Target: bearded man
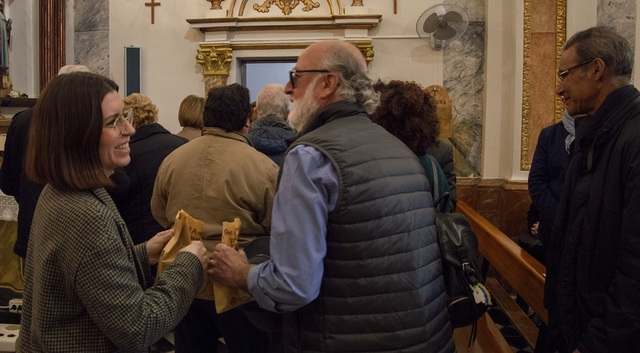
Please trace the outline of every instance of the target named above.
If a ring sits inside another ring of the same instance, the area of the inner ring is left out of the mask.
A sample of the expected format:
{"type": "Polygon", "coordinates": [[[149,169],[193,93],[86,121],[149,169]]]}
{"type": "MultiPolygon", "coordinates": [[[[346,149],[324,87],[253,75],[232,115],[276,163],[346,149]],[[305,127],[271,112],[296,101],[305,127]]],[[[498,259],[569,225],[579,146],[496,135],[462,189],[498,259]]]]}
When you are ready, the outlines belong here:
{"type": "Polygon", "coordinates": [[[316,43],[303,50],[284,90],[292,99],[294,107],[288,120],[301,134],[285,155],[272,215],[270,259],[258,265],[250,265],[245,255],[223,245],[217,245],[207,270],[214,279],[249,291],[263,309],[283,314],[283,344],[286,352],[386,351],[455,352],[446,304],[439,249],[437,244],[433,203],[426,176],[415,154],[401,142],[369,119],[368,115],[375,110],[379,99],[368,76],[365,59],[356,47],[346,42],[333,40],[316,43]]]}

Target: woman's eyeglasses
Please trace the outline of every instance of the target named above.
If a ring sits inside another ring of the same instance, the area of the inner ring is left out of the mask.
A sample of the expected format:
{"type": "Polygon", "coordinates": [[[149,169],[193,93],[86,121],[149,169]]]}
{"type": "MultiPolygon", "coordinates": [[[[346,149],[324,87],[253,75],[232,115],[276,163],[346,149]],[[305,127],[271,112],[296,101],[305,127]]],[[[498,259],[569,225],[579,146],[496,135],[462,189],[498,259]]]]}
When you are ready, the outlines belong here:
{"type": "Polygon", "coordinates": [[[130,124],[132,123],[132,114],[129,114],[126,116],[122,113],[118,115],[118,116],[112,123],[108,123],[105,127],[106,128],[113,128],[116,133],[118,133],[118,136],[122,136],[126,128],[127,122],[130,124]]]}

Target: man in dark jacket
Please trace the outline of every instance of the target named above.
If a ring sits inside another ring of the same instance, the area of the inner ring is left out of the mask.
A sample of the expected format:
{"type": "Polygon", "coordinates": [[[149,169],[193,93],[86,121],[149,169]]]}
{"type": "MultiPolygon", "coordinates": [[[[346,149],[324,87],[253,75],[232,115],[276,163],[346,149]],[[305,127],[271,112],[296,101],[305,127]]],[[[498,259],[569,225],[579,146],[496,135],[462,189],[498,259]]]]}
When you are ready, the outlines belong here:
{"type": "Polygon", "coordinates": [[[13,116],[12,120],[7,132],[3,161],[0,167],[0,189],[6,194],[14,197],[19,206],[18,216],[17,239],[13,249],[14,253],[23,258],[26,258],[28,241],[33,216],[38,198],[42,190],[43,186],[29,180],[24,173],[24,154],[26,150],[29,127],[32,119],[33,108],[29,108],[13,116]]]}
{"type": "MultiPolygon", "coordinates": [[[[538,212],[539,220],[537,237],[541,240],[545,254],[544,258],[548,257],[547,250],[553,226],[571,155],[571,148],[575,135],[574,119],[564,110],[563,115],[563,121],[554,124],[543,129],[539,136],[531,166],[528,179],[528,190],[534,206],[538,212]]],[[[545,260],[541,263],[546,264],[545,260]]]]}
{"type": "Polygon", "coordinates": [[[563,335],[565,347],[558,347],[561,351],[589,353],[602,352],[637,352],[640,345],[640,109],[640,93],[630,82],[634,60],[634,54],[627,40],[607,27],[594,27],[576,34],[567,41],[560,59],[558,75],[560,79],[557,91],[570,115],[588,114],[576,121],[575,151],[567,174],[550,245],[553,252],[548,265],[545,299],[549,312],[549,327],[557,337],[563,335]]]}
{"type": "MultiPolygon", "coordinates": [[[[0,189],[6,194],[14,197],[19,205],[18,218],[17,239],[13,249],[14,253],[21,257],[26,259],[28,242],[33,216],[38,199],[44,186],[29,180],[24,173],[24,156],[27,147],[28,135],[33,113],[32,107],[17,114],[13,117],[7,133],[3,161],[0,167],[0,189]]],[[[67,65],[60,68],[58,75],[76,72],[91,72],[88,67],[81,65],[67,65]]]]}
{"type": "Polygon", "coordinates": [[[297,132],[286,122],[289,111],[289,107],[290,101],[284,91],[284,86],[280,84],[266,84],[258,94],[256,101],[256,105],[254,114],[257,118],[251,125],[247,136],[255,148],[259,151],[265,154],[280,166],[282,163],[283,156],[289,145],[296,138],[297,132]]]}
{"type": "Polygon", "coordinates": [[[434,222],[435,215],[427,178],[417,157],[407,146],[368,118],[380,101],[367,72],[365,59],[356,46],[343,41],[323,41],[311,45],[300,55],[284,91],[292,97],[294,108],[288,119],[301,136],[286,153],[273,208],[270,251],[271,258],[259,265],[249,265],[245,256],[229,247],[218,244],[209,265],[209,273],[215,280],[247,290],[254,296],[258,305],[267,310],[284,313],[283,343],[286,352],[401,351],[451,353],[455,351],[446,303],[440,255],[434,222]]]}

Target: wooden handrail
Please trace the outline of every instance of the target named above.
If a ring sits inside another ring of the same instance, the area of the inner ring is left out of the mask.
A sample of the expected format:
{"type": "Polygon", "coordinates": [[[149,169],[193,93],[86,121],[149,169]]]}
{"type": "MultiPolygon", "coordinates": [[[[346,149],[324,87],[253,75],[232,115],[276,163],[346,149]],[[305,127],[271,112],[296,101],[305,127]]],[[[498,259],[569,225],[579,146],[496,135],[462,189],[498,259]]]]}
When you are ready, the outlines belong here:
{"type": "Polygon", "coordinates": [[[461,213],[466,217],[475,233],[478,240],[479,251],[482,255],[502,277],[534,311],[543,322],[547,324],[548,313],[543,304],[543,298],[546,269],[542,264],[521,248],[512,240],[480,214],[463,201],[457,201],[457,211],[461,213]]]}

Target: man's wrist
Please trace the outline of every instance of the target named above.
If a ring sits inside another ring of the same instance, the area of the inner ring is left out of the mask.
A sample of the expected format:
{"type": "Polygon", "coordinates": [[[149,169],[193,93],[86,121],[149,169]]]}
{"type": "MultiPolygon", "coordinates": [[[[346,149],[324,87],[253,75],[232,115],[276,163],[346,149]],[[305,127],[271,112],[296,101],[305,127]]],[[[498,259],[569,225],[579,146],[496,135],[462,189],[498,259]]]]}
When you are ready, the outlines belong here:
{"type": "Polygon", "coordinates": [[[247,264],[242,265],[237,271],[237,275],[235,277],[235,281],[234,286],[244,290],[248,292],[248,275],[250,271],[255,265],[247,264]]]}

